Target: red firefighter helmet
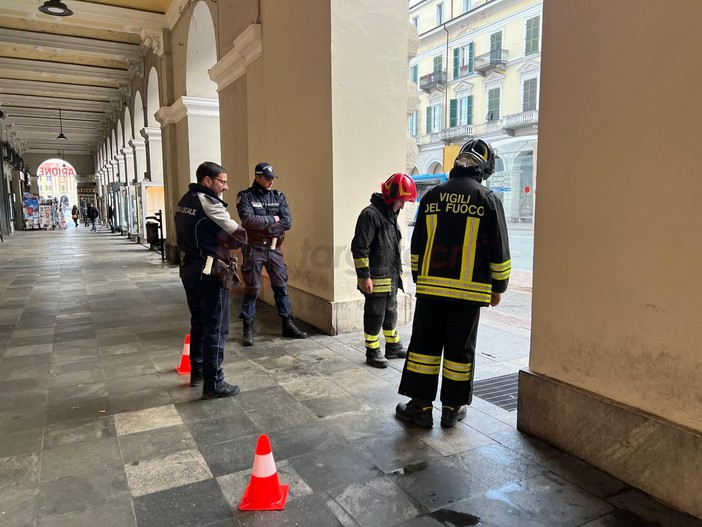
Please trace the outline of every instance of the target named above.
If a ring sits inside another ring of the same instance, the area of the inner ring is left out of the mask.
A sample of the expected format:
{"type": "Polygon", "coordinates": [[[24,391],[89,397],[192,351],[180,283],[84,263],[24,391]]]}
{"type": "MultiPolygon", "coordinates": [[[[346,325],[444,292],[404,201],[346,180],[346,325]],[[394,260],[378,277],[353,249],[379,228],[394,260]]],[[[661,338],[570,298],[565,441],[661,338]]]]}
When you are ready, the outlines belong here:
{"type": "Polygon", "coordinates": [[[417,197],[417,192],[415,183],[409,176],[403,173],[396,173],[389,177],[385,182],[381,184],[381,192],[384,203],[389,206],[399,200],[407,202],[415,202],[417,197]]]}

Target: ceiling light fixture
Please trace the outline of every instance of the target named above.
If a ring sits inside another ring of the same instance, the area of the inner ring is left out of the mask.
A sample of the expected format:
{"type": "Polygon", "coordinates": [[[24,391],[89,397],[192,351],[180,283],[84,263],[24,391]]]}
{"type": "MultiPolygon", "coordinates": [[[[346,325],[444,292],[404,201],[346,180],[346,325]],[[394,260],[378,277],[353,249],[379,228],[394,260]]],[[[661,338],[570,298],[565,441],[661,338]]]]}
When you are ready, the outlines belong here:
{"type": "Polygon", "coordinates": [[[58,140],[65,140],[69,139],[64,135],[62,128],[62,117],[61,108],[59,108],[60,126],[60,132],[58,136],[57,137],[58,140]]]}
{"type": "Polygon", "coordinates": [[[46,0],[42,6],[38,7],[39,11],[46,14],[54,16],[69,16],[73,15],[73,11],[67,7],[64,3],[59,0],[46,0]]]}

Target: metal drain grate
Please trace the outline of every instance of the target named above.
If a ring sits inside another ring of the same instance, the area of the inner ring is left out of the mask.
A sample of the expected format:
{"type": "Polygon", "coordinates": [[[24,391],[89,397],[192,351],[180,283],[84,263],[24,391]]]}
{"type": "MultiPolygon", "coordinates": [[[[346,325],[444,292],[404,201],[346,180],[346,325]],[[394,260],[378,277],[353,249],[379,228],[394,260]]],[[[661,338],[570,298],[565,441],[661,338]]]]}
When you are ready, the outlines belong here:
{"type": "Polygon", "coordinates": [[[517,409],[518,395],[518,373],[515,373],[474,382],[473,393],[474,395],[503,409],[510,411],[517,409]]]}

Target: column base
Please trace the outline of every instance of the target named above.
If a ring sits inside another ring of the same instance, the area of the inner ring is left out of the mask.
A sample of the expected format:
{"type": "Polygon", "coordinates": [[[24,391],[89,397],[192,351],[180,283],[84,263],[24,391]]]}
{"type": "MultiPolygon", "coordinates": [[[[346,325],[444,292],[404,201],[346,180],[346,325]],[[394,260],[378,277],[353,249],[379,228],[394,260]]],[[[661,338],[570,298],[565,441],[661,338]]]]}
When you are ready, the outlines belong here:
{"type": "Polygon", "coordinates": [[[702,518],[702,503],[699,486],[702,476],[702,434],[578,388],[538,374],[529,370],[521,370],[519,374],[518,430],[539,438],[680,510],[702,518]]]}

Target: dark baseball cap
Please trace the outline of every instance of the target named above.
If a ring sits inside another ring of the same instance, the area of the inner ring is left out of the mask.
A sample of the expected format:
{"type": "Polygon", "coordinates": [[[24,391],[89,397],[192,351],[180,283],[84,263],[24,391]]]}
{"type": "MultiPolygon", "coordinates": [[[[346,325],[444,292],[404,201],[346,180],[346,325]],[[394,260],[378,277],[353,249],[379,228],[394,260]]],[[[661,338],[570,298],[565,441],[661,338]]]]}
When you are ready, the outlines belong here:
{"type": "Polygon", "coordinates": [[[254,171],[255,175],[261,175],[267,178],[272,179],[277,177],[274,172],[273,168],[270,164],[265,162],[260,162],[262,163],[257,164],[254,171]]]}

